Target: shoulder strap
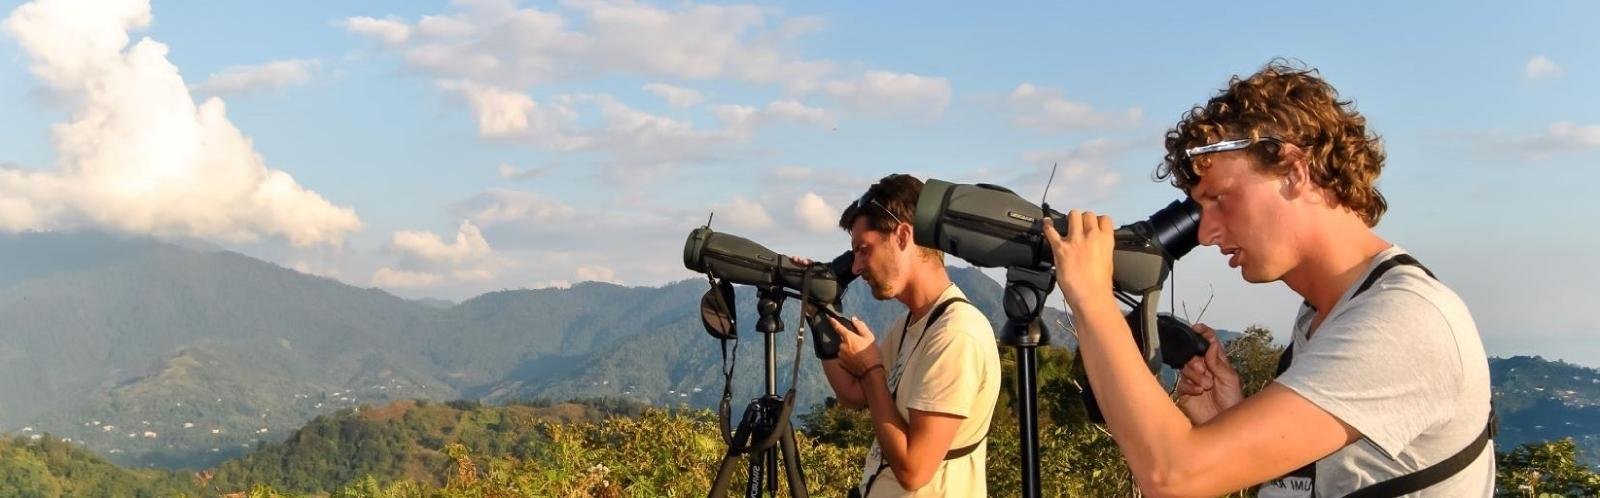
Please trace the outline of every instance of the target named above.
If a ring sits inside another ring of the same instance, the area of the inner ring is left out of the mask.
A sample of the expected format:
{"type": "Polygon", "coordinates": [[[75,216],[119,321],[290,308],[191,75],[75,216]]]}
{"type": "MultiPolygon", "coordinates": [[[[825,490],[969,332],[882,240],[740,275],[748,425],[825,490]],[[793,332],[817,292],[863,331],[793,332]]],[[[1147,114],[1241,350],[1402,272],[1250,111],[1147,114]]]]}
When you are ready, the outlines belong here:
{"type": "MultiPolygon", "coordinates": [[[[1450,457],[1418,471],[1374,484],[1360,489],[1346,496],[1346,498],[1369,498],[1396,497],[1419,491],[1438,483],[1462,471],[1477,459],[1497,431],[1498,417],[1492,405],[1488,420],[1482,432],[1466,447],[1450,457]]],[[[1373,270],[1352,295],[1353,298],[1368,290],[1389,270],[1398,265],[1414,266],[1420,268],[1431,278],[1438,278],[1410,254],[1399,254],[1382,262],[1373,270]]],[[[1283,374],[1292,363],[1293,347],[1292,341],[1280,357],[1275,376],[1283,374]]],[[[1314,464],[1306,466],[1314,469],[1314,464]]]]}
{"type": "MultiPolygon", "coordinates": [[[[926,319],[923,329],[919,334],[918,341],[913,345],[912,352],[919,348],[922,341],[927,335],[927,329],[933,325],[942,315],[950,305],[957,302],[971,304],[969,301],[961,297],[954,297],[938,304],[929,314],[926,319]]],[[[897,357],[902,358],[906,358],[906,350],[904,350],[904,343],[909,331],[910,321],[911,318],[908,312],[907,320],[900,339],[900,346],[896,353],[897,357]]],[[[891,390],[891,397],[893,398],[897,395],[899,383],[898,380],[904,379],[902,375],[901,379],[897,379],[896,385],[891,390]]]]}
{"type": "MultiPolygon", "coordinates": [[[[913,345],[913,351],[920,347],[921,342],[927,336],[927,329],[938,320],[950,305],[959,302],[971,305],[970,301],[960,297],[954,297],[938,304],[928,315],[923,330],[919,335],[918,341],[913,345]]],[[[852,489],[849,496],[855,497],[867,495],[883,471],[889,467],[886,456],[879,456],[883,461],[865,483],[864,490],[858,489],[852,489]]],[[[971,445],[949,450],[943,459],[947,461],[963,457],[973,452],[986,441],[986,435],[971,445]]],[[[903,348],[904,342],[909,329],[911,318],[908,313],[906,324],[901,337],[901,349],[897,351],[897,356],[902,356],[906,353],[903,348]]],[[[897,397],[898,383],[891,391],[891,399],[897,397]]]]}
{"type": "MultiPolygon", "coordinates": [[[[1361,294],[1367,290],[1392,268],[1399,265],[1414,266],[1421,269],[1431,278],[1437,279],[1433,273],[1412,256],[1403,253],[1383,261],[1369,273],[1367,277],[1352,295],[1351,299],[1361,294]]],[[[1280,356],[1276,370],[1275,377],[1282,374],[1288,369],[1292,362],[1293,342],[1289,345],[1280,356]]]]}
{"type": "Polygon", "coordinates": [[[1396,497],[1416,492],[1443,481],[1465,469],[1479,457],[1496,431],[1497,416],[1491,406],[1488,422],[1482,432],[1465,448],[1448,458],[1416,472],[1400,476],[1365,487],[1345,496],[1347,498],[1373,498],[1396,497]]]}

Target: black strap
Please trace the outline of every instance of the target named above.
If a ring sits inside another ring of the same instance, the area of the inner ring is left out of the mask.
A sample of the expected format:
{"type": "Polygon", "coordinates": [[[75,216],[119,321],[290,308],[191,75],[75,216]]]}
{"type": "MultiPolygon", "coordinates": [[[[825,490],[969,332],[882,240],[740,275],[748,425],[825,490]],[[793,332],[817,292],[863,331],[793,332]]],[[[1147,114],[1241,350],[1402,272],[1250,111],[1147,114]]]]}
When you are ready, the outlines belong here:
{"type": "Polygon", "coordinates": [[[1397,497],[1422,490],[1440,482],[1462,471],[1479,458],[1496,431],[1497,417],[1491,407],[1488,423],[1472,443],[1454,455],[1419,471],[1380,482],[1360,489],[1347,495],[1346,498],[1366,498],[1397,497]]]}
{"type": "MultiPolygon", "coordinates": [[[[1418,471],[1376,483],[1348,494],[1345,498],[1369,498],[1396,497],[1419,491],[1438,483],[1462,471],[1479,457],[1487,444],[1497,433],[1498,417],[1491,404],[1488,420],[1482,432],[1466,447],[1450,457],[1418,471]]],[[[1393,267],[1402,265],[1418,267],[1431,278],[1438,278],[1410,254],[1399,254],[1382,262],[1370,272],[1368,276],[1352,295],[1351,299],[1365,292],[1393,267]]],[[[1284,374],[1292,363],[1293,347],[1292,341],[1279,358],[1275,377],[1284,374]]],[[[1315,461],[1288,475],[1302,477],[1315,478],[1315,461]]]]}
{"type": "MultiPolygon", "coordinates": [[[[924,327],[912,349],[914,351],[919,348],[922,341],[927,336],[927,329],[933,325],[942,315],[950,305],[958,302],[972,305],[969,301],[961,297],[954,297],[938,304],[927,316],[924,327]]],[[[884,470],[888,468],[887,457],[880,454],[880,465],[867,480],[863,492],[854,488],[848,496],[859,497],[869,493],[878,478],[884,470]]],[[[986,441],[986,434],[976,442],[969,445],[947,451],[942,460],[947,461],[964,457],[972,453],[986,441]]],[[[911,322],[911,317],[908,311],[897,351],[897,360],[905,358],[904,344],[911,322]]],[[[891,391],[891,398],[896,399],[899,384],[899,380],[903,379],[903,371],[901,379],[897,379],[896,385],[891,391]]],[[[904,366],[902,362],[898,362],[903,370],[904,366]]]]}

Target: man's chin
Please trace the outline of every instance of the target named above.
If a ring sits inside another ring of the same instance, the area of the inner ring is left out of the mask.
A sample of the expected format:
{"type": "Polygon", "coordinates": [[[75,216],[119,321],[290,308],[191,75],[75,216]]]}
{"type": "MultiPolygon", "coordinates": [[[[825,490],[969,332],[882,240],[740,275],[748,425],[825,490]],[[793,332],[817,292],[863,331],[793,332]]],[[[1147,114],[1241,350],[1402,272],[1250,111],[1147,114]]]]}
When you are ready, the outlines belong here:
{"type": "Polygon", "coordinates": [[[895,298],[895,293],[891,292],[894,290],[884,287],[880,287],[875,285],[871,287],[873,297],[878,300],[889,300],[895,298]]]}

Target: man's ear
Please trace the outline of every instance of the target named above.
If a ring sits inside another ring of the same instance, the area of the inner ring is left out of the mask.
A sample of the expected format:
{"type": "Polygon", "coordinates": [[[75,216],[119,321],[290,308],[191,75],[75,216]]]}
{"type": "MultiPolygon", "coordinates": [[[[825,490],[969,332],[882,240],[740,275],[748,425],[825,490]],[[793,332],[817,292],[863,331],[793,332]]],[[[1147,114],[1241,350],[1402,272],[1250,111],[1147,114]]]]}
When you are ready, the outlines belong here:
{"type": "Polygon", "coordinates": [[[1310,183],[1309,159],[1304,150],[1296,146],[1284,147],[1280,156],[1281,164],[1287,166],[1283,179],[1284,185],[1284,194],[1288,197],[1294,197],[1309,191],[1310,183]]]}
{"type": "Polygon", "coordinates": [[[899,250],[906,250],[910,245],[914,245],[913,228],[909,223],[899,223],[894,230],[895,241],[899,250]]]}

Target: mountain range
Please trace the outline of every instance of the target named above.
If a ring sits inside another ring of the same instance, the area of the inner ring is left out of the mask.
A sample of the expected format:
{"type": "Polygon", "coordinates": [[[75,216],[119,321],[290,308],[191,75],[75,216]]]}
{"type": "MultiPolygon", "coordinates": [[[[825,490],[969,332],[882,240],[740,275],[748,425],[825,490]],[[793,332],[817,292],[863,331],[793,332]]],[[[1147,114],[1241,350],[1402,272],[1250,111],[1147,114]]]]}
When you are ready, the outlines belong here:
{"type": "MultiPolygon", "coordinates": [[[[454,304],[436,300],[412,300],[303,273],[227,251],[96,233],[25,233],[0,236],[0,340],[0,429],[25,439],[51,438],[76,444],[123,466],[202,469],[281,439],[316,416],[347,408],[385,405],[401,399],[467,399],[490,402],[608,398],[657,405],[715,406],[721,396],[723,345],[702,331],[697,310],[705,279],[692,278],[658,287],[630,287],[586,281],[569,287],[491,292],[454,304]]],[[[1493,361],[1497,403],[1503,420],[1501,444],[1573,435],[1593,454],[1600,441],[1600,372],[1573,365],[1521,357],[1493,361]]],[[[734,371],[736,405],[761,393],[763,373],[763,338],[754,331],[754,291],[742,285],[736,292],[740,337],[734,371]]],[[[977,269],[950,267],[951,277],[999,330],[1001,286],[977,269]]],[[[905,310],[896,303],[875,301],[857,284],[846,293],[845,314],[860,316],[879,335],[905,310]]],[[[796,353],[797,305],[790,299],[783,314],[785,330],[773,337],[780,391],[787,388],[789,368],[796,353]]],[[[807,338],[800,346],[799,406],[821,403],[828,390],[807,338]]],[[[1058,345],[1072,347],[1064,312],[1051,308],[1044,315],[1058,345]]]]}

